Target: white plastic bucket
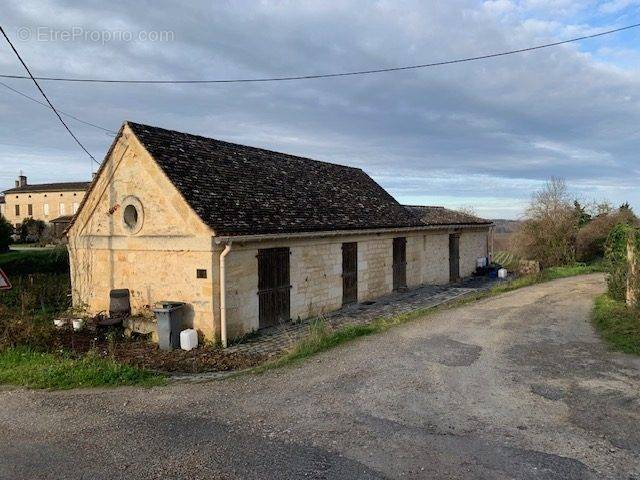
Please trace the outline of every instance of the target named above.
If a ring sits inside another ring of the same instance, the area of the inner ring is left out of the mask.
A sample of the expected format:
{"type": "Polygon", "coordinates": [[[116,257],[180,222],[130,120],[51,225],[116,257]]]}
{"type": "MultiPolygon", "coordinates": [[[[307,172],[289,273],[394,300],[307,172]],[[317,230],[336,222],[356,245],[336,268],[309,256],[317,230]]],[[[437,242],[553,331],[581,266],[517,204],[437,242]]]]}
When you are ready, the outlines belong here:
{"type": "Polygon", "coordinates": [[[180,345],[181,349],[188,351],[198,347],[198,337],[196,329],[185,329],[180,332],[180,345]]]}
{"type": "Polygon", "coordinates": [[[78,331],[82,329],[84,325],[84,319],[73,319],[72,321],[73,329],[76,331],[78,331]]]}
{"type": "Polygon", "coordinates": [[[500,268],[498,271],[498,278],[503,279],[507,278],[508,274],[507,270],[504,268],[500,268]]]}

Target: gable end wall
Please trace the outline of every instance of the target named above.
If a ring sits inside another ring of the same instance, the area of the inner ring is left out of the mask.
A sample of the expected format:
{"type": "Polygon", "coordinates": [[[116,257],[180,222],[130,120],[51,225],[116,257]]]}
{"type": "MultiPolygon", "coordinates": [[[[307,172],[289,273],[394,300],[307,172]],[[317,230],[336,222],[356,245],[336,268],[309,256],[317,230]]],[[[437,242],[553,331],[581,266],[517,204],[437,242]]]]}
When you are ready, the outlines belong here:
{"type": "Polygon", "coordinates": [[[152,317],[151,307],[158,301],[171,300],[187,302],[186,325],[193,326],[210,338],[214,335],[214,317],[213,284],[217,277],[214,270],[212,248],[212,233],[192,211],[160,169],[125,127],[125,135],[119,139],[68,233],[71,269],[73,304],[93,314],[109,310],[109,291],[118,288],[130,289],[132,313],[152,317]],[[141,230],[135,234],[128,233],[122,221],[123,202],[129,195],[138,198],[142,205],[144,219],[141,230]],[[196,278],[196,269],[204,269],[207,273],[207,279],[196,278]]]}

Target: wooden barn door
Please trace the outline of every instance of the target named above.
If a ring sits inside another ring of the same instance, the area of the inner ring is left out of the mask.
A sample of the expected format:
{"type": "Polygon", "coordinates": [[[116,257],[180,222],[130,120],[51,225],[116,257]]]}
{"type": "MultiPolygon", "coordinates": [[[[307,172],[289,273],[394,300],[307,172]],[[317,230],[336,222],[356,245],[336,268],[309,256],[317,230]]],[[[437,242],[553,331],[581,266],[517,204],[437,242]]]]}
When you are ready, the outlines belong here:
{"type": "Polygon", "coordinates": [[[460,259],[459,242],[460,238],[459,234],[449,234],[449,260],[450,282],[457,282],[460,278],[460,274],[459,267],[460,259]]]}
{"type": "Polygon", "coordinates": [[[396,291],[406,288],[406,237],[398,237],[393,239],[393,290],[396,291]]]}
{"type": "Polygon", "coordinates": [[[290,317],[290,255],[289,248],[280,248],[260,249],[258,255],[258,284],[259,306],[259,328],[264,328],[288,321],[290,317]]]}
{"type": "Polygon", "coordinates": [[[342,243],[342,268],[343,290],[343,296],[342,301],[343,305],[357,302],[358,294],[358,282],[357,259],[357,242],[342,243]]]}

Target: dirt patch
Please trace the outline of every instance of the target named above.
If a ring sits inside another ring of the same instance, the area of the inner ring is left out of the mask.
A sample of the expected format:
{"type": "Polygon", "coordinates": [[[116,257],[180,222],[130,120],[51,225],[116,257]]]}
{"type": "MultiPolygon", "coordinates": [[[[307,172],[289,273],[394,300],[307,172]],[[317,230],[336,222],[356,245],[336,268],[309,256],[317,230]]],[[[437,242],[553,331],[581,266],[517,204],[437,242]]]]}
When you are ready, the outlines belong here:
{"type": "Polygon", "coordinates": [[[544,384],[533,384],[530,388],[532,393],[533,393],[549,400],[556,401],[562,400],[565,396],[565,392],[563,389],[544,384]]]}
{"type": "Polygon", "coordinates": [[[482,346],[464,343],[452,339],[447,336],[439,335],[430,338],[420,342],[421,347],[420,356],[426,357],[428,360],[448,366],[453,367],[466,367],[471,365],[477,361],[480,356],[482,350],[482,346]]]}
{"type": "Polygon", "coordinates": [[[219,347],[211,346],[203,346],[190,351],[178,350],[166,351],[159,349],[157,345],[144,339],[130,339],[123,337],[121,333],[113,330],[101,332],[88,330],[74,332],[70,327],[59,331],[54,342],[57,350],[69,352],[73,355],[80,356],[92,352],[106,358],[111,358],[120,363],[131,365],[155,371],[177,373],[196,373],[237,370],[253,367],[265,361],[267,357],[263,355],[254,353],[228,352],[219,347]]]}

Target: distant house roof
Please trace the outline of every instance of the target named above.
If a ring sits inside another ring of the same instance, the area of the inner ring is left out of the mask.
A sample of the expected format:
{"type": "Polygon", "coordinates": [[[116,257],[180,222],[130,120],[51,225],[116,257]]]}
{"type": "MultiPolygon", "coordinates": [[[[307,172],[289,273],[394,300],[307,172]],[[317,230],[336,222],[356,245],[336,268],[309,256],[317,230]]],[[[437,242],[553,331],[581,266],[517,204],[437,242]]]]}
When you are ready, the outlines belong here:
{"type": "Polygon", "coordinates": [[[361,169],[333,164],[252,147],[234,144],[194,135],[128,122],[126,123],[199,217],[219,235],[243,235],[423,226],[422,222],[406,209],[361,169]]]}
{"type": "Polygon", "coordinates": [[[447,209],[441,206],[416,206],[408,205],[404,207],[410,212],[418,217],[424,224],[429,225],[489,225],[493,223],[489,220],[483,219],[476,216],[453,210],[447,209]]]}
{"type": "Polygon", "coordinates": [[[60,216],[50,221],[52,223],[70,223],[73,218],[73,215],[63,215],[65,216],[60,216]]]}
{"type": "Polygon", "coordinates": [[[4,191],[5,194],[22,193],[45,192],[72,191],[86,191],[92,182],[61,182],[59,183],[35,184],[30,184],[19,187],[12,188],[4,191]]]}

